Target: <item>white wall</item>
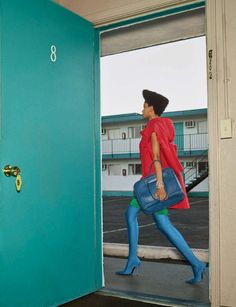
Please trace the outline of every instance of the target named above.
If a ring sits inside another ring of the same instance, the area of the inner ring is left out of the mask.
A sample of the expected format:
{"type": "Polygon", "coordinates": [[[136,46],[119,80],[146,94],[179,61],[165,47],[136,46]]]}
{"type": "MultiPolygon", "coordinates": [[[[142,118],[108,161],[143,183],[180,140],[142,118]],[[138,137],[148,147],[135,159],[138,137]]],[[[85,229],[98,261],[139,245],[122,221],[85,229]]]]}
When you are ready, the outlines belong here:
{"type": "Polygon", "coordinates": [[[136,159],[132,159],[128,160],[115,160],[117,161],[112,160],[104,161],[103,163],[108,165],[110,164],[114,164],[118,165],[118,163],[121,167],[121,173],[123,168],[124,169],[126,170],[126,176],[118,175],[113,175],[115,176],[108,175],[108,168],[104,171],[102,171],[102,190],[105,191],[132,191],[134,183],[141,178],[141,175],[129,175],[128,172],[128,164],[141,164],[140,160],[136,159]]]}
{"type": "MultiPolygon", "coordinates": [[[[110,165],[108,164],[113,164],[120,165],[122,173],[122,169],[126,169],[126,176],[119,175],[111,176],[113,175],[108,175],[108,168],[104,171],[102,171],[102,190],[105,191],[131,191],[133,190],[133,186],[136,181],[140,179],[141,175],[129,175],[128,172],[128,164],[141,164],[140,160],[136,159],[129,159],[125,160],[109,160],[103,161],[103,164],[110,165]]],[[[208,192],[208,178],[206,178],[206,179],[193,189],[191,192],[208,192]]],[[[186,161],[190,161],[194,159],[194,157],[188,157],[190,158],[185,158],[181,159],[181,163],[183,160],[186,164],[186,161]]]]}
{"type": "Polygon", "coordinates": [[[193,189],[192,188],[191,192],[208,192],[209,190],[209,181],[207,177],[205,180],[204,180],[193,189]]]}
{"type": "Polygon", "coordinates": [[[209,153],[210,171],[210,197],[209,201],[210,207],[210,264],[211,298],[212,306],[228,306],[232,307],[236,306],[236,243],[235,237],[236,229],[236,194],[235,181],[236,165],[235,161],[236,153],[236,89],[236,22],[236,0],[207,0],[207,49],[212,51],[212,58],[208,58],[208,71],[209,77],[208,81],[209,131],[209,153]],[[228,138],[224,138],[224,126],[222,121],[227,119],[232,121],[232,136],[228,138]]]}
{"type": "MultiPolygon", "coordinates": [[[[134,183],[139,180],[141,176],[140,175],[126,176],[109,176],[106,174],[102,174],[102,190],[105,191],[132,191],[134,183]]],[[[191,192],[208,192],[208,178],[205,179],[205,180],[198,185],[193,189],[192,188],[191,192]]]]}
{"type": "Polygon", "coordinates": [[[102,176],[102,190],[105,191],[133,191],[133,186],[135,182],[139,180],[141,176],[140,175],[126,176],[109,176],[105,174],[103,175],[102,176]]]}

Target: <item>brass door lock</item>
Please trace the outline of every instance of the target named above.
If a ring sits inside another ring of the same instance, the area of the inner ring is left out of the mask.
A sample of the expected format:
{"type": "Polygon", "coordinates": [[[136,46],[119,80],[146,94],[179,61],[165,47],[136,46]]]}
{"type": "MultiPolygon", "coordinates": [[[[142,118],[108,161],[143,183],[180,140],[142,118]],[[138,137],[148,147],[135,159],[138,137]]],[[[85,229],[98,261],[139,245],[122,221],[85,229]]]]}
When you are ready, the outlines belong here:
{"type": "Polygon", "coordinates": [[[17,192],[21,192],[20,191],[22,187],[22,181],[20,173],[20,168],[16,166],[14,166],[6,165],[3,170],[3,173],[8,177],[12,176],[16,177],[16,181],[15,183],[17,192]]]}

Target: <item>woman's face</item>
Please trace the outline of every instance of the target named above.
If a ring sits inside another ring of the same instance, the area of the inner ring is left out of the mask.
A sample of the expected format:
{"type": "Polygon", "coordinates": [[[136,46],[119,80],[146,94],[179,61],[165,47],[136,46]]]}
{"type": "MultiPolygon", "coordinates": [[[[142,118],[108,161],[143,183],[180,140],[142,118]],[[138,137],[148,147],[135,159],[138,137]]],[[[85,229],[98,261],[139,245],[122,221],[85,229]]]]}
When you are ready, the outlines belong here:
{"type": "Polygon", "coordinates": [[[145,102],[144,101],[142,113],[144,118],[147,119],[149,119],[151,115],[151,112],[152,106],[150,106],[145,102]]]}

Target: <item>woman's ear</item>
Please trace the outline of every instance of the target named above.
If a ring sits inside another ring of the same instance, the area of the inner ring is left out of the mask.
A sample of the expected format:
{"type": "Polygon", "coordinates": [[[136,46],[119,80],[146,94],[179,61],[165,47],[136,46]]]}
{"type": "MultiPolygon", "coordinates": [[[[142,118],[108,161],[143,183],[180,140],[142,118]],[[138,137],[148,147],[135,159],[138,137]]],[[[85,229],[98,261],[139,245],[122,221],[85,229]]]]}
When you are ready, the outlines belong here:
{"type": "Polygon", "coordinates": [[[150,109],[150,111],[154,113],[155,113],[153,106],[151,104],[150,109]]]}

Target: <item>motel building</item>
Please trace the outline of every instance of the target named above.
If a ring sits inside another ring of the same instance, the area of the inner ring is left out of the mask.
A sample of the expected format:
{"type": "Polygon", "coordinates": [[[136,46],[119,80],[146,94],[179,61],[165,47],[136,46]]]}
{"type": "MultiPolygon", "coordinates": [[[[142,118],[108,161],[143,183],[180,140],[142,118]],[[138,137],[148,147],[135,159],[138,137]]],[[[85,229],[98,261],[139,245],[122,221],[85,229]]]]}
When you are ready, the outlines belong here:
{"type": "MultiPolygon", "coordinates": [[[[139,153],[140,131],[144,128],[146,123],[142,115],[136,113],[102,116],[102,184],[103,196],[133,196],[133,186],[136,181],[140,179],[141,173],[141,163],[139,153]]],[[[175,127],[176,134],[174,142],[177,146],[179,159],[184,168],[183,175],[187,191],[189,196],[208,196],[208,137],[207,114],[207,109],[197,109],[195,110],[190,110],[170,112],[165,112],[162,116],[172,119],[175,127]]]]}

